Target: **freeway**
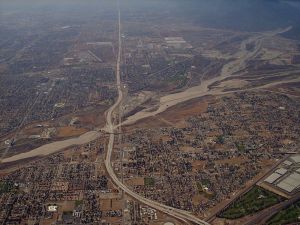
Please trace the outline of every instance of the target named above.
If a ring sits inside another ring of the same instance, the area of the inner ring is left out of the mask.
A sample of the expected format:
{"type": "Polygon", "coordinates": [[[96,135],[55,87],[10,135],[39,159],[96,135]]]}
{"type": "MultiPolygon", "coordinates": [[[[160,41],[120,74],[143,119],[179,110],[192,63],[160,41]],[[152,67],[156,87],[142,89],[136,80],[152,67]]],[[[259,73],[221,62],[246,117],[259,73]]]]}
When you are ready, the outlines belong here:
{"type": "Polygon", "coordinates": [[[119,4],[118,5],[118,17],[119,29],[118,33],[119,37],[118,46],[119,44],[118,51],[117,61],[116,68],[116,76],[118,91],[118,98],[116,102],[109,108],[106,115],[107,129],[110,134],[109,139],[105,161],[105,166],[108,173],[113,182],[128,195],[142,203],[151,207],[157,210],[165,213],[186,223],[190,223],[190,222],[198,224],[208,225],[208,223],[200,219],[188,212],[183,210],[173,208],[151,200],[145,198],[139,195],[131,190],[120,181],[113,170],[111,162],[111,158],[113,150],[115,134],[115,126],[113,120],[113,115],[114,111],[118,108],[123,99],[123,95],[121,87],[120,69],[122,49],[121,24],[121,14],[119,4]]]}

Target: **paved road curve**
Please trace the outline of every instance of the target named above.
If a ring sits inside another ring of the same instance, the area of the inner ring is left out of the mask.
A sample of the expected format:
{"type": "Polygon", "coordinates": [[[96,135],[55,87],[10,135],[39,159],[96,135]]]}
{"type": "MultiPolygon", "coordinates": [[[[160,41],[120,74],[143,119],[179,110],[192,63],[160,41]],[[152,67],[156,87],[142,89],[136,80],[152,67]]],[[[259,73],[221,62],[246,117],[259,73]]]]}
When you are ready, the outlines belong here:
{"type": "Polygon", "coordinates": [[[119,30],[119,44],[117,61],[116,70],[116,76],[118,91],[118,99],[114,104],[107,112],[106,118],[107,124],[107,129],[110,133],[108,146],[107,149],[107,154],[105,160],[105,165],[108,173],[113,182],[127,194],[142,203],[151,207],[167,214],[180,220],[187,223],[192,222],[198,224],[209,225],[206,222],[201,220],[195,216],[186,211],[173,208],[159,203],[145,198],[137,194],[132,191],[121,182],[115,174],[111,164],[111,159],[113,148],[115,135],[114,132],[115,127],[112,119],[113,113],[117,108],[121,102],[123,98],[123,94],[121,89],[120,68],[122,48],[121,25],[121,18],[119,5],[118,4],[119,30]]]}

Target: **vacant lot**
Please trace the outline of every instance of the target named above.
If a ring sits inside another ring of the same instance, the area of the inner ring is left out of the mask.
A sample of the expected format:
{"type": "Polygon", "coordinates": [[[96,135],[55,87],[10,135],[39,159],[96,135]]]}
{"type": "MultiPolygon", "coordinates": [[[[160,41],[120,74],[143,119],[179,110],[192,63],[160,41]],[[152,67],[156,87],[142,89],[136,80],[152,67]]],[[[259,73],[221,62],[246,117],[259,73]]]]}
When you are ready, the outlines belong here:
{"type": "Polygon", "coordinates": [[[87,132],[87,130],[83,128],[78,128],[70,126],[68,126],[64,127],[58,128],[58,135],[56,136],[61,137],[67,137],[78,136],[86,132],[87,132]]]}
{"type": "Polygon", "coordinates": [[[100,209],[103,211],[115,210],[119,210],[123,208],[123,201],[119,199],[101,199],[100,204],[100,209]]]}
{"type": "Polygon", "coordinates": [[[134,178],[130,178],[126,180],[126,183],[131,186],[136,186],[138,185],[143,186],[144,184],[144,178],[142,177],[136,177],[134,178]]]}

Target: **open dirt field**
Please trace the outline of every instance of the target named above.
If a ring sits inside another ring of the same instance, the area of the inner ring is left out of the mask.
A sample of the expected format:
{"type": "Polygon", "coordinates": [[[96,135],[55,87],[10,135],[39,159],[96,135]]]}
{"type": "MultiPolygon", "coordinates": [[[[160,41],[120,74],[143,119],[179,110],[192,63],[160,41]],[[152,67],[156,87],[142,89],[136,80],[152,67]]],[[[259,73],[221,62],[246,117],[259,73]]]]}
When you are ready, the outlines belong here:
{"type": "Polygon", "coordinates": [[[78,128],[70,126],[66,126],[66,127],[57,128],[57,137],[69,137],[78,136],[83,134],[87,132],[88,130],[84,128],[78,128]]]}
{"type": "Polygon", "coordinates": [[[187,101],[179,104],[175,106],[171,107],[162,113],[154,117],[150,117],[145,119],[143,119],[132,125],[129,125],[123,128],[125,131],[129,131],[133,129],[140,128],[146,128],[167,127],[172,126],[176,127],[180,127],[184,125],[185,118],[189,117],[190,116],[198,115],[206,111],[208,106],[208,102],[213,100],[215,98],[213,97],[207,96],[209,97],[198,98],[187,101]]]}
{"type": "Polygon", "coordinates": [[[123,201],[118,199],[101,199],[100,202],[100,207],[102,211],[114,210],[118,210],[123,209],[123,201]]]}
{"type": "Polygon", "coordinates": [[[129,185],[127,186],[132,186],[139,185],[143,186],[144,184],[144,178],[142,177],[137,177],[133,178],[129,178],[125,180],[125,183],[129,185]]]}

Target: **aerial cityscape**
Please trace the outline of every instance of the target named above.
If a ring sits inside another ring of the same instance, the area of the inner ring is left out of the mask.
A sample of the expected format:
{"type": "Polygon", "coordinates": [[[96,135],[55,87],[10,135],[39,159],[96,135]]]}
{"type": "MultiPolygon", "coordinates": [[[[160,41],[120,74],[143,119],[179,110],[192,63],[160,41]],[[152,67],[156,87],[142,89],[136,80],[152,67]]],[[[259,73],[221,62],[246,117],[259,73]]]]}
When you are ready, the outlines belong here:
{"type": "Polygon", "coordinates": [[[300,225],[300,2],[295,0],[89,0],[0,0],[0,225],[63,225],[67,224],[126,225],[300,225]]]}

